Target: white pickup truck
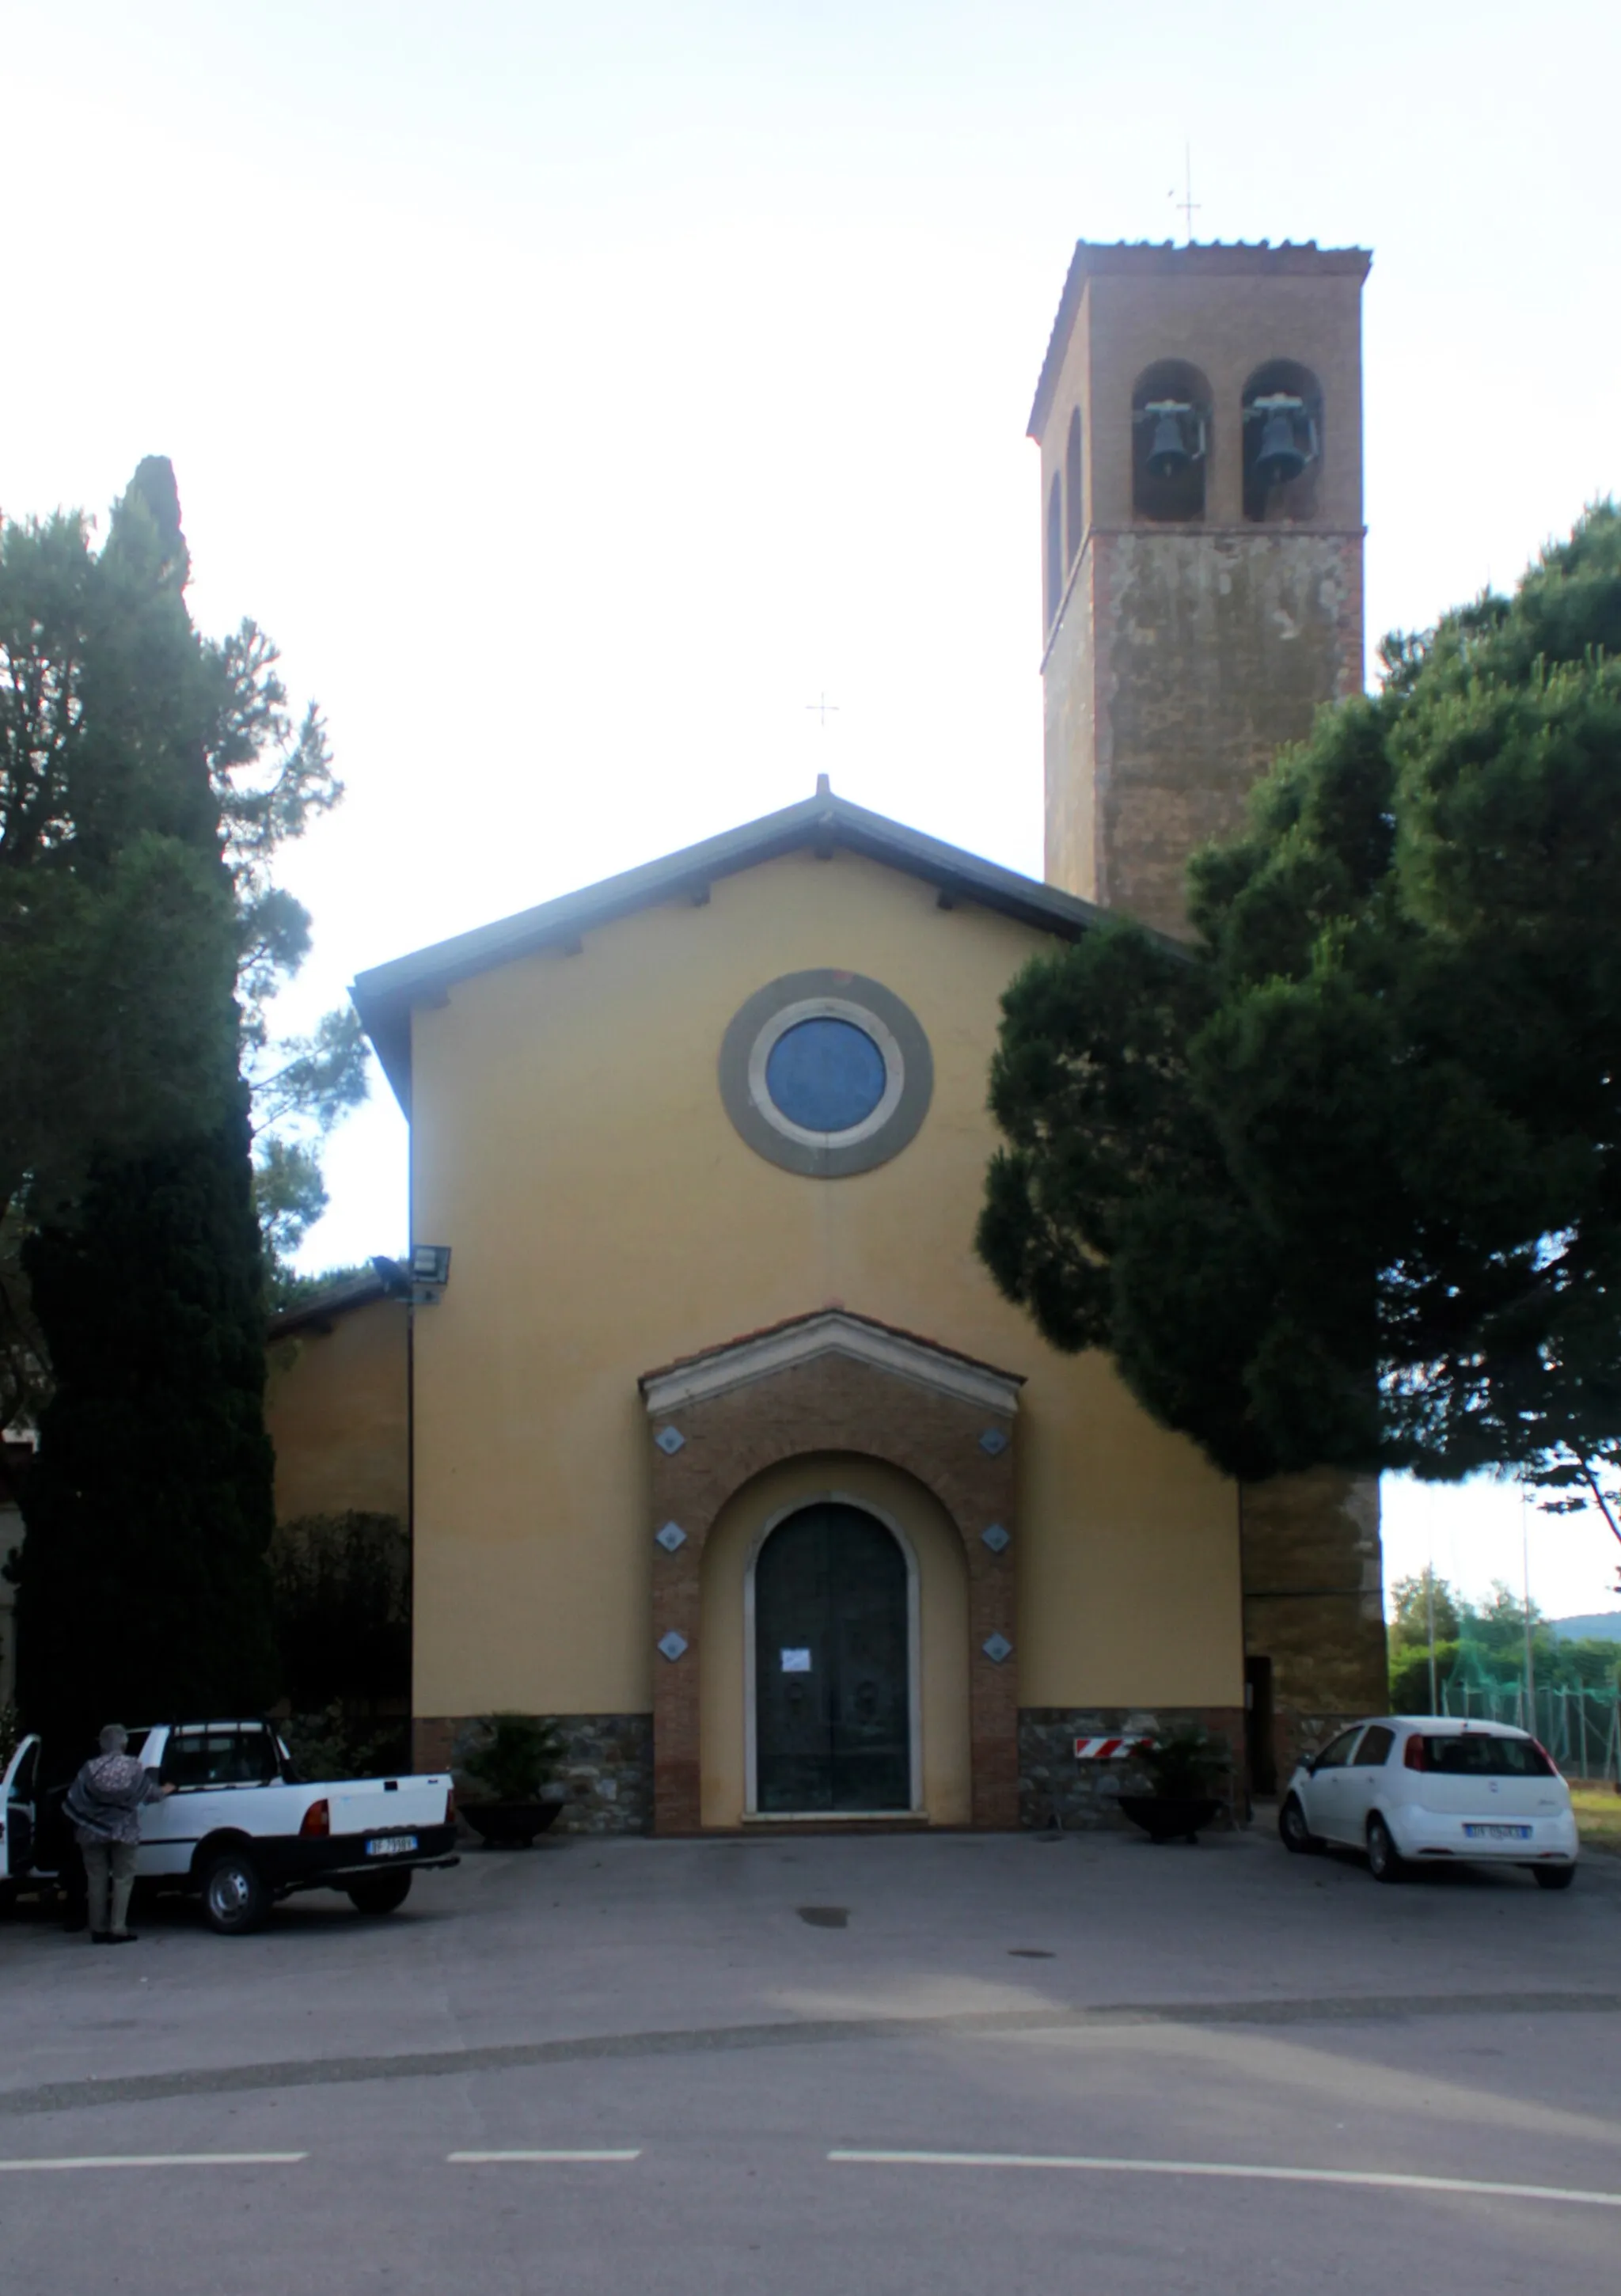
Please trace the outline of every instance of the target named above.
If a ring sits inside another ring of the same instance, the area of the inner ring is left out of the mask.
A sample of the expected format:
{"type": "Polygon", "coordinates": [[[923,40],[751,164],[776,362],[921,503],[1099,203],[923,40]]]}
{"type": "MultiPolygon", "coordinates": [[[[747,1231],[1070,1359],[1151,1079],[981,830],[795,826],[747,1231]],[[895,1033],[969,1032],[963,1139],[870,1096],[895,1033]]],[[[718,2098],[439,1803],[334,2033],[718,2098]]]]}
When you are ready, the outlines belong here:
{"type": "MultiPolygon", "coordinates": [[[[173,1723],[130,1731],[128,1751],[175,1792],[142,1808],[136,1889],[195,1893],[209,1926],[224,1934],[242,1934],[261,1923],[273,1902],[297,1890],[330,1887],[345,1892],[362,1915],[387,1915],[405,1901],[414,1869],[456,1865],[453,1782],[447,1775],[299,1782],[278,1734],[265,1720],[173,1723]]],[[[8,1892],[55,1882],[70,1831],[60,1810],[66,1778],[47,1792],[41,1741],[23,1737],[0,1780],[0,1882],[8,1892]]]]}

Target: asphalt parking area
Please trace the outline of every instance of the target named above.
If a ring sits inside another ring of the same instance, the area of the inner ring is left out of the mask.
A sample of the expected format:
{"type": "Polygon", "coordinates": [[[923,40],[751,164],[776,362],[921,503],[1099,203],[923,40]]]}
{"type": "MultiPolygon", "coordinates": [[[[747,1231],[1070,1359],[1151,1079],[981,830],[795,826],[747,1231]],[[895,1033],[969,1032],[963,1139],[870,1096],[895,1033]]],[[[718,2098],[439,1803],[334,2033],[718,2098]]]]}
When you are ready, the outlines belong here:
{"type": "Polygon", "coordinates": [[[1621,2124],[1612,2106],[1621,1870],[1592,1865],[1568,1895],[1548,1897],[1519,1873],[1441,1872],[1383,1890],[1351,1858],[1289,1859],[1262,1833],[1158,1849],[1122,1837],[553,1842],[424,1877],[400,1915],[367,1923],[333,1897],[291,1900],[257,1938],[217,1939],[182,1908],[162,1908],[125,1952],[96,1951],[35,1919],[0,1925],[0,1981],[13,2034],[0,2070],[0,2270],[18,2296],[101,2280],[132,2292],[284,2290],[296,2275],[352,2289],[505,2291],[1077,2288],[1096,2292],[1366,2288],[1377,2274],[1420,2274],[1437,2291],[1608,2285],[1621,2197],[1621,2124]]]}

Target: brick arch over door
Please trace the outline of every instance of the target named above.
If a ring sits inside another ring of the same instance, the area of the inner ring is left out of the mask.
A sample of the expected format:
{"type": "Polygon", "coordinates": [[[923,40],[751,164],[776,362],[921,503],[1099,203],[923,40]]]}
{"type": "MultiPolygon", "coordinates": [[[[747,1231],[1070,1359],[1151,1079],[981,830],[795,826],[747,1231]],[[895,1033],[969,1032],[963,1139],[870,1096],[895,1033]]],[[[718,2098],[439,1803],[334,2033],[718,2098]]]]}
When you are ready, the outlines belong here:
{"type": "MultiPolygon", "coordinates": [[[[801,1352],[782,1345],[777,1363],[725,1383],[730,1349],[643,1380],[651,1440],[654,1830],[659,1833],[695,1833],[700,1825],[700,1562],[710,1529],[731,1495],[765,1471],[807,1452],[861,1453],[903,1469],[934,1495],[955,1524],[963,1544],[969,1583],[969,1669],[972,1820],[978,1828],[1012,1828],[1018,1822],[1017,1652],[1014,1649],[1016,1527],[1013,1439],[1019,1379],[891,1332],[858,1353],[848,1352],[817,1324],[882,1334],[885,1328],[845,1316],[811,1318],[784,1330],[805,1335],[801,1352]],[[885,1353],[928,1374],[934,1356],[941,1374],[937,1382],[890,1366],[885,1353]]],[[[736,1343],[758,1357],[760,1340],[736,1343]]]]}

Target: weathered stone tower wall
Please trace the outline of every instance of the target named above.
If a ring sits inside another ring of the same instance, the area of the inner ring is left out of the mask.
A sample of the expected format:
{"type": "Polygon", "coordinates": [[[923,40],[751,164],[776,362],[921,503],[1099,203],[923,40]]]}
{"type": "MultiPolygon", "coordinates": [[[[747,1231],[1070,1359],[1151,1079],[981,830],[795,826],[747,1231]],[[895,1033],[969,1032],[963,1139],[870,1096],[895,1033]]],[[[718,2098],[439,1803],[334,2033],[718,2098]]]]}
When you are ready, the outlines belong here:
{"type": "Polygon", "coordinates": [[[1284,247],[1077,247],[1029,423],[1042,453],[1047,878],[1065,889],[1175,931],[1183,921],[1182,871],[1195,845],[1240,827],[1246,791],[1280,744],[1305,734],[1319,703],[1359,690],[1363,677],[1360,294],[1369,259],[1362,250],[1284,247]],[[1299,481],[1247,497],[1244,404],[1268,370],[1289,369],[1313,403],[1319,452],[1299,481]],[[1183,400],[1197,407],[1204,437],[1194,490],[1142,501],[1143,401],[1183,400]]]}
{"type": "MultiPolygon", "coordinates": [[[[1305,735],[1320,704],[1361,690],[1363,676],[1360,299],[1370,260],[1364,250],[1287,246],[1077,246],[1031,413],[1030,434],[1041,448],[1046,875],[1053,884],[1172,931],[1185,931],[1183,869],[1195,847],[1242,827],[1246,792],[1281,744],[1305,735]],[[1310,457],[1292,482],[1263,484],[1257,460],[1266,422],[1253,402],[1279,394],[1305,410],[1289,423],[1310,457]],[[1150,469],[1159,407],[1174,406],[1190,466],[1170,480],[1150,469]]],[[[1251,1775],[1260,1790],[1344,1716],[1382,1710],[1387,1701],[1377,1486],[1324,1472],[1251,1488],[1243,1494],[1246,1655],[1252,1708],[1251,1775]]]]}

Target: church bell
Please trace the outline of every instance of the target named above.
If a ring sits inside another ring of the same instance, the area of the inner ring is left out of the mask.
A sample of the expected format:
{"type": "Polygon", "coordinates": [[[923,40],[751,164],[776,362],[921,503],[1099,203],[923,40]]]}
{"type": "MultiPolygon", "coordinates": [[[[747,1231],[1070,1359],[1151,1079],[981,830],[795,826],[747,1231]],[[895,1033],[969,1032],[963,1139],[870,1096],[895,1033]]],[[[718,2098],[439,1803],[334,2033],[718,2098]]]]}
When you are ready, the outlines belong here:
{"type": "Polygon", "coordinates": [[[1278,407],[1266,416],[1256,460],[1257,473],[1266,485],[1283,484],[1298,477],[1306,467],[1307,457],[1298,443],[1291,414],[1278,407]]]}
{"type": "Polygon", "coordinates": [[[1158,410],[1147,459],[1147,471],[1155,479],[1167,479],[1181,475],[1190,465],[1192,458],[1184,431],[1181,410],[1165,407],[1158,410]]]}
{"type": "Polygon", "coordinates": [[[1292,392],[1281,390],[1254,398],[1245,406],[1247,486],[1252,478],[1263,489],[1286,485],[1298,477],[1319,455],[1319,437],[1315,414],[1309,401],[1292,392]],[[1258,439],[1250,453],[1250,441],[1256,438],[1249,425],[1258,426],[1258,439]]]}

